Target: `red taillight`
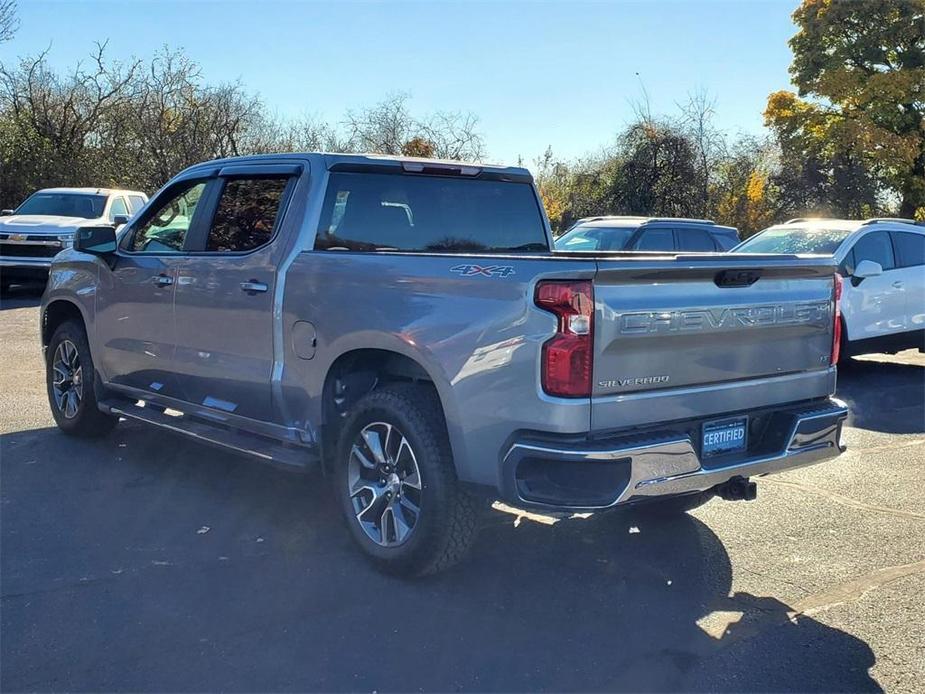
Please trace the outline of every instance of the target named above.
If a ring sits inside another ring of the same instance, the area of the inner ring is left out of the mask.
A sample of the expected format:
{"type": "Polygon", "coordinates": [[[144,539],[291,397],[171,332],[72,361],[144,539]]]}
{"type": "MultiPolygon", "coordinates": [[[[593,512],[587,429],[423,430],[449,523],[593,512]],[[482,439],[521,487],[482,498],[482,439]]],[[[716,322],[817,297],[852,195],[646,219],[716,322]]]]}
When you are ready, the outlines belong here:
{"type": "Polygon", "coordinates": [[[834,277],[834,286],[833,290],[834,304],[834,313],[833,340],[831,354],[830,365],[836,365],[839,360],[842,336],[842,327],[840,307],[840,302],[842,294],[842,278],[837,272],[834,277]]]}
{"type": "Polygon", "coordinates": [[[558,316],[557,334],[543,345],[541,375],[543,391],[550,395],[564,397],[590,397],[591,393],[593,358],[593,330],[594,312],[592,283],[588,281],[542,281],[536,285],[535,305],[558,316]]]}

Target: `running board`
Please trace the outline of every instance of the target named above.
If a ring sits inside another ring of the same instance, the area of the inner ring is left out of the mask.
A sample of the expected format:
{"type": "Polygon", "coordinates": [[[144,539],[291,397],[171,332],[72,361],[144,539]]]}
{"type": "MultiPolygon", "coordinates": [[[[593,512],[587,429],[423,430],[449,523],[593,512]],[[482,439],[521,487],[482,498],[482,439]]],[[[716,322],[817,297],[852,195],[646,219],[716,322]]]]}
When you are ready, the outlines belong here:
{"type": "Polygon", "coordinates": [[[269,438],[213,424],[181,414],[175,416],[166,413],[156,406],[144,406],[125,399],[112,399],[99,402],[99,409],[106,413],[146,423],[187,437],[203,443],[257,458],[264,462],[288,469],[305,470],[319,461],[313,448],[287,445],[269,438]]]}

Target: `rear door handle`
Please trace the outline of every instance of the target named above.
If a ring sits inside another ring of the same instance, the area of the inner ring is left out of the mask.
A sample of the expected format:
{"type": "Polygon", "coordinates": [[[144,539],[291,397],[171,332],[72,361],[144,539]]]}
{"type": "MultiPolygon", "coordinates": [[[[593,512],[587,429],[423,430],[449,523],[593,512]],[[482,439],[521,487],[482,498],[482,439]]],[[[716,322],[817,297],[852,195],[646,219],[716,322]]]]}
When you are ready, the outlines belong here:
{"type": "Polygon", "coordinates": [[[904,284],[902,281],[894,281],[892,284],[893,287],[898,289],[903,288],[904,284]]]}
{"type": "Polygon", "coordinates": [[[172,285],[174,282],[173,278],[165,274],[159,274],[153,278],[154,283],[159,287],[164,287],[172,285]]]}
{"type": "Polygon", "coordinates": [[[240,285],[242,290],[251,295],[258,293],[263,293],[268,291],[268,284],[254,280],[249,281],[243,282],[240,285]]]}

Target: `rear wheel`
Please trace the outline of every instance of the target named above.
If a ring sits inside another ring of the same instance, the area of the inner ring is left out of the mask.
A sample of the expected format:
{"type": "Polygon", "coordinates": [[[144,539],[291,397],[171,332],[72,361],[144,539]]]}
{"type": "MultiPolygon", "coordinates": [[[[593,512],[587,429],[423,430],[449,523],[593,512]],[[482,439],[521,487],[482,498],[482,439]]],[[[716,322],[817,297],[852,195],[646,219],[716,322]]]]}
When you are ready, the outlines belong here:
{"type": "Polygon", "coordinates": [[[66,321],[56,329],[48,346],[46,357],[46,380],[48,397],[53,416],[58,427],[66,434],[85,437],[93,437],[105,435],[116,425],[117,419],[98,410],[94,386],[95,372],[85,331],[82,325],[73,321],[66,321]]]}
{"type": "Polygon", "coordinates": [[[433,389],[423,386],[400,384],[373,391],[360,400],[348,417],[340,436],[335,483],[349,531],[364,553],[380,568],[388,572],[409,575],[423,575],[447,568],[461,559],[473,542],[477,531],[474,499],[458,484],[439,403],[433,389]]]}

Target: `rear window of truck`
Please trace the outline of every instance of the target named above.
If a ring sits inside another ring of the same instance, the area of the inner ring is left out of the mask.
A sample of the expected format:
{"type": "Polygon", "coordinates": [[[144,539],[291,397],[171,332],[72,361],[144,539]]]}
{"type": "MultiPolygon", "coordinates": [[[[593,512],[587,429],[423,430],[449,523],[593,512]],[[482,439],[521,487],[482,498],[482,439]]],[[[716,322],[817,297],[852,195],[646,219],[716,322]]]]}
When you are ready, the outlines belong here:
{"type": "Polygon", "coordinates": [[[533,188],[528,183],[426,175],[340,172],[331,174],[315,248],[322,250],[449,252],[494,252],[549,251],[544,223],[533,188]]]}

